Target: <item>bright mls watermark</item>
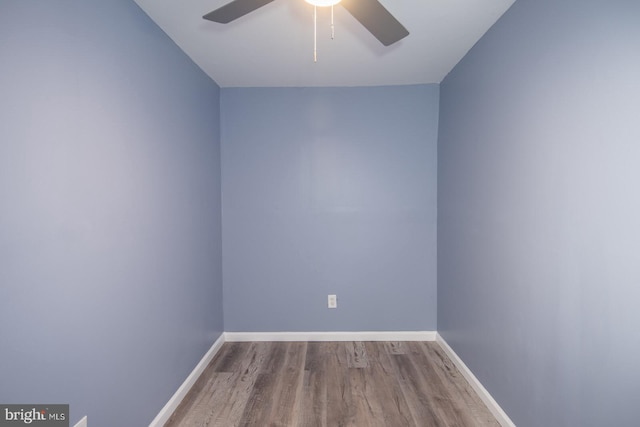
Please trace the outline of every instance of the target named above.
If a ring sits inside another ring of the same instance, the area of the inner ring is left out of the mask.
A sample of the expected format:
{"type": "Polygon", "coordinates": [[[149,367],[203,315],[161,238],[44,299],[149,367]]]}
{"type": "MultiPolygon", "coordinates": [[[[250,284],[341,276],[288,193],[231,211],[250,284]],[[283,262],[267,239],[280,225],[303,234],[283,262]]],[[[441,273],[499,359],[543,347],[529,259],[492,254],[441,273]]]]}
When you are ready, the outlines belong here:
{"type": "Polygon", "coordinates": [[[23,426],[46,427],[69,427],[69,404],[56,404],[44,405],[46,404],[4,405],[0,404],[0,427],[14,427],[23,426]]]}

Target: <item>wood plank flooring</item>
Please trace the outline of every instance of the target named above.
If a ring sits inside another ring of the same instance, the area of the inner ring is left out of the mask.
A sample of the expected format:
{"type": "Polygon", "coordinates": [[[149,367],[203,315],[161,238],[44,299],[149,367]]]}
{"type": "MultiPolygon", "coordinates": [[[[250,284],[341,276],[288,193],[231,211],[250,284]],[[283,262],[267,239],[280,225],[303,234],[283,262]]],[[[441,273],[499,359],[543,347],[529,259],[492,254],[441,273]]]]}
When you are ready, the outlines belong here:
{"type": "Polygon", "coordinates": [[[316,427],[369,426],[374,427],[437,426],[499,426],[495,419],[436,342],[245,342],[241,343],[225,343],[164,427],[222,427],[243,426],[316,427]]]}

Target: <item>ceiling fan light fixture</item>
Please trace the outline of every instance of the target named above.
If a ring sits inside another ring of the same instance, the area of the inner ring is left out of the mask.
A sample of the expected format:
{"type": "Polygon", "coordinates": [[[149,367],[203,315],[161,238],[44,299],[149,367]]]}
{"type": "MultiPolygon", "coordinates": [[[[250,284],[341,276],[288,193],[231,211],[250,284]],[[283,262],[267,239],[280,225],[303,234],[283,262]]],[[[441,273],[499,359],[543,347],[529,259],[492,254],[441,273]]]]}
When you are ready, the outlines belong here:
{"type": "Polygon", "coordinates": [[[308,3],[318,7],[325,7],[332,6],[337,4],[342,0],[304,0],[308,3]]]}
{"type": "MultiPolygon", "coordinates": [[[[351,0],[342,3],[343,8],[358,21],[375,37],[385,46],[395,43],[409,35],[409,31],[377,0],[351,0]]],[[[231,1],[202,17],[207,20],[223,24],[227,24],[270,3],[275,0],[231,0],[231,1]]],[[[334,5],[340,4],[342,0],[304,0],[314,6],[314,61],[316,60],[317,12],[317,7],[331,7],[331,38],[334,39],[334,5]]]]}

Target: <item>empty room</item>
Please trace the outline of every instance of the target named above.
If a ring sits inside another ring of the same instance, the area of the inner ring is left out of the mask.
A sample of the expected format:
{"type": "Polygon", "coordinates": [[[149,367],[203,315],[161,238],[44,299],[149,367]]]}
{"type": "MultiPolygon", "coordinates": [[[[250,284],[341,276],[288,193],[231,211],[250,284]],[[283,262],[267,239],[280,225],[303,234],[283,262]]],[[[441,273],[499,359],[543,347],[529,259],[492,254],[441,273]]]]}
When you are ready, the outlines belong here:
{"type": "Polygon", "coordinates": [[[0,425],[89,427],[264,426],[410,426],[629,427],[639,425],[640,379],[640,181],[640,2],[636,0],[181,0],[0,0],[0,425]]]}

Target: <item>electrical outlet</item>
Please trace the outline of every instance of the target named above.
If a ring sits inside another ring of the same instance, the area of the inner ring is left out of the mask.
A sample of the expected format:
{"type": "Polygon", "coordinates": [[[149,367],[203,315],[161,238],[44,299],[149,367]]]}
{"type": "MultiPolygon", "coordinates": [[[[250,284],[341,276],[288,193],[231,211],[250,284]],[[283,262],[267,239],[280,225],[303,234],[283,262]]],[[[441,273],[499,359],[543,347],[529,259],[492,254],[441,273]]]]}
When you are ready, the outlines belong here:
{"type": "Polygon", "coordinates": [[[328,295],[328,308],[337,308],[337,296],[335,295],[328,295]]]}

